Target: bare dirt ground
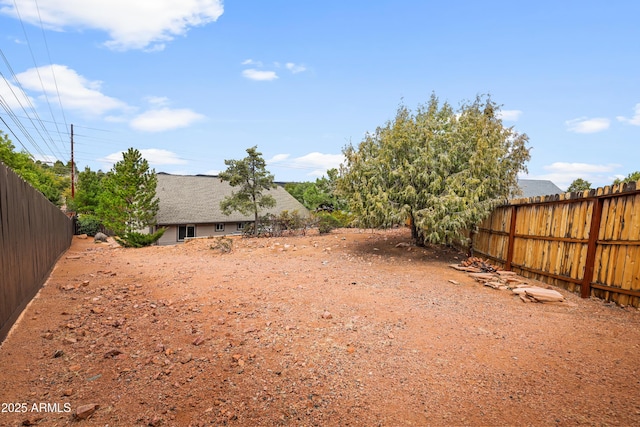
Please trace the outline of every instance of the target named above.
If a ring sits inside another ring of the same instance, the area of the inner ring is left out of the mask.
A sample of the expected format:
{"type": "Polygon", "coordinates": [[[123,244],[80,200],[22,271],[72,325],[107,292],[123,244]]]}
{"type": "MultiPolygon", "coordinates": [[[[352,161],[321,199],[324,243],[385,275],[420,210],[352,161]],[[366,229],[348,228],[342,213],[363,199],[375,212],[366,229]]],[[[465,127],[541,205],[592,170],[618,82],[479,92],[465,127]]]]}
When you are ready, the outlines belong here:
{"type": "Polygon", "coordinates": [[[452,250],[395,246],[400,242],[410,242],[408,229],[388,231],[336,230],[332,234],[262,239],[233,238],[232,253],[211,249],[214,240],[197,240],[177,246],[124,249],[75,238],[70,250],[61,258],[48,281],[0,349],[0,425],[191,426],[437,426],[462,425],[623,426],[640,425],[640,311],[585,299],[562,290],[566,303],[526,304],[509,291],[489,289],[447,266],[465,257],[452,250]]]}

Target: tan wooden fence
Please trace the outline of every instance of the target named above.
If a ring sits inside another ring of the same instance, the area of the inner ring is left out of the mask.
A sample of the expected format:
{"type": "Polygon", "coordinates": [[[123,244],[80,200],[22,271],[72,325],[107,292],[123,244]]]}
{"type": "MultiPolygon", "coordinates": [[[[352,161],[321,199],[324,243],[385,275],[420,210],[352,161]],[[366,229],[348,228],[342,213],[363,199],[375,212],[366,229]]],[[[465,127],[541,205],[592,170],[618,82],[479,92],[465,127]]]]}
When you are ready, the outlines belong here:
{"type": "Polygon", "coordinates": [[[571,193],[526,199],[513,200],[493,211],[489,218],[480,224],[473,240],[474,252],[491,260],[504,268],[535,279],[579,293],[583,297],[594,296],[623,305],[640,306],[640,181],[576,193],[571,193]]]}
{"type": "Polygon", "coordinates": [[[9,330],[24,308],[42,286],[59,257],[70,245],[73,234],[73,222],[59,209],[2,163],[0,161],[0,342],[5,338],[9,330]]]}

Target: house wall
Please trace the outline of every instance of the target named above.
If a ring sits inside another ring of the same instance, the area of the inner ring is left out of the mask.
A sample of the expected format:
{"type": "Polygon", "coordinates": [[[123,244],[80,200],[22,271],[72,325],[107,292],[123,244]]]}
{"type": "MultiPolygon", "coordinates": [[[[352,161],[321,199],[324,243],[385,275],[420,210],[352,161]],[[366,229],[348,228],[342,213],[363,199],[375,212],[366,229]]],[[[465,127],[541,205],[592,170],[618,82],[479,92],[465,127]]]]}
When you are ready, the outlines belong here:
{"type": "Polygon", "coordinates": [[[178,241],[178,236],[179,226],[184,225],[195,225],[195,237],[211,237],[238,234],[242,232],[238,230],[238,222],[225,222],[224,225],[224,231],[216,231],[216,223],[204,224],[191,224],[169,225],[164,225],[167,229],[158,242],[159,245],[172,245],[184,242],[178,241]]]}

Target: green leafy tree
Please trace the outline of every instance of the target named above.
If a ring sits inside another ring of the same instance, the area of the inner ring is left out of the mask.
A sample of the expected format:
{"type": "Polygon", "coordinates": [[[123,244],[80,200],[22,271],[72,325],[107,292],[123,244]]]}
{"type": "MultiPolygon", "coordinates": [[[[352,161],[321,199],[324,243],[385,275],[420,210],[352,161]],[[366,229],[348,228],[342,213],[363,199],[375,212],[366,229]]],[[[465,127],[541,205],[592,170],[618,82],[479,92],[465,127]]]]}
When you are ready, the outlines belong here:
{"type": "Polygon", "coordinates": [[[526,170],[525,163],[529,160],[528,137],[504,126],[499,116],[499,107],[489,97],[483,98],[479,96],[472,102],[463,103],[457,112],[447,103],[441,104],[433,94],[428,104],[419,106],[415,114],[402,105],[398,108],[395,119],[376,129],[373,134],[367,134],[357,148],[349,144],[343,151],[347,162],[341,166],[338,187],[341,194],[347,198],[360,226],[375,227],[389,227],[409,220],[416,243],[446,243],[463,237],[462,230],[472,227],[486,217],[493,208],[517,192],[517,173],[526,170]]]}
{"type": "Polygon", "coordinates": [[[313,191],[312,188],[315,187],[315,183],[311,182],[291,182],[285,184],[284,189],[290,194],[304,206],[308,209],[313,210],[315,208],[311,202],[307,197],[308,192],[313,191]]]}
{"type": "Polygon", "coordinates": [[[327,171],[327,177],[323,176],[314,182],[287,183],[284,188],[295,198],[307,208],[312,211],[322,207],[328,208],[331,210],[340,210],[345,209],[347,205],[345,201],[338,196],[336,192],[336,186],[338,174],[338,170],[334,168],[327,171]]]}
{"type": "Polygon", "coordinates": [[[581,178],[576,178],[570,185],[567,190],[567,192],[578,192],[588,190],[590,190],[592,185],[590,182],[585,180],[581,178]]]}
{"type": "Polygon", "coordinates": [[[74,199],[68,201],[68,205],[70,209],[80,214],[85,214],[94,215],[98,210],[100,194],[102,193],[103,189],[102,181],[106,174],[100,170],[96,172],[91,170],[89,167],[85,167],[84,171],[78,173],[75,195],[74,199]]]}
{"type": "Polygon", "coordinates": [[[622,179],[616,178],[613,183],[613,184],[617,184],[624,183],[640,181],[640,171],[636,171],[634,172],[629,174],[626,178],[622,179]]]}
{"type": "Polygon", "coordinates": [[[246,215],[254,214],[254,234],[258,235],[258,222],[260,209],[274,207],[277,201],[266,192],[275,187],[273,175],[266,170],[266,163],[262,157],[262,153],[257,151],[257,145],[246,150],[248,156],[240,160],[225,160],[226,170],[219,175],[220,179],[228,182],[233,187],[239,187],[239,191],[235,191],[219,203],[222,211],[226,215],[230,215],[234,210],[246,215]]]}
{"type": "Polygon", "coordinates": [[[156,224],[156,216],[158,209],[158,202],[156,195],[157,177],[154,170],[149,168],[147,160],[143,159],[140,152],[130,147],[127,152],[123,153],[123,160],[116,163],[102,180],[102,192],[100,193],[97,213],[105,226],[117,234],[125,237],[128,235],[156,224]]]}
{"type": "Polygon", "coordinates": [[[13,170],[19,176],[44,195],[51,202],[59,206],[62,204],[62,190],[64,187],[64,180],[58,177],[48,168],[37,162],[26,152],[16,152],[14,146],[6,134],[0,131],[0,160],[13,170]]]}

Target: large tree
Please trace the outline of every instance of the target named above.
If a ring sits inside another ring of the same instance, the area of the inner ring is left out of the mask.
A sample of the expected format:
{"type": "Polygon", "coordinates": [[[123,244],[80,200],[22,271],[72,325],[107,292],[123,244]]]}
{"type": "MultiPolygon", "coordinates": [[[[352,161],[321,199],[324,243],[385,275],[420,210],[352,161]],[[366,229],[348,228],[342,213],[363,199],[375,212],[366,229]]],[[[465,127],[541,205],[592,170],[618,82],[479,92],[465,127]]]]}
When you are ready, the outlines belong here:
{"type": "Polygon", "coordinates": [[[98,215],[107,228],[120,235],[126,235],[156,224],[156,216],[158,209],[158,202],[156,195],[157,177],[154,170],[149,168],[147,160],[143,159],[140,152],[130,147],[127,152],[123,152],[123,160],[116,163],[106,175],[102,181],[102,191],[99,198],[98,215]]]}
{"type": "Polygon", "coordinates": [[[106,174],[100,170],[96,172],[91,170],[89,167],[85,167],[84,171],[77,173],[77,183],[75,191],[75,198],[67,203],[71,209],[80,214],[88,214],[92,215],[96,213],[98,209],[100,195],[103,190],[102,181],[106,174]]]}
{"type": "Polygon", "coordinates": [[[504,127],[500,118],[499,107],[488,97],[478,97],[472,102],[463,103],[456,112],[448,103],[440,104],[438,98],[433,94],[430,101],[413,112],[403,105],[398,108],[395,119],[365,136],[364,140],[356,147],[349,145],[343,150],[346,161],[341,167],[338,187],[341,193],[349,199],[350,207],[363,227],[389,227],[409,220],[412,228],[412,236],[419,245],[425,242],[438,243],[449,242],[462,237],[462,231],[474,226],[487,216],[493,208],[517,192],[517,173],[526,170],[525,163],[529,158],[528,137],[515,131],[512,127],[504,127]]]}
{"type": "Polygon", "coordinates": [[[567,192],[576,192],[581,191],[590,190],[592,185],[590,182],[585,180],[581,178],[576,178],[570,185],[567,190],[567,192]]]}
{"type": "Polygon", "coordinates": [[[288,192],[309,210],[315,210],[319,208],[333,210],[343,210],[346,206],[346,202],[336,194],[336,186],[338,174],[338,170],[334,168],[327,170],[327,177],[323,176],[321,178],[317,178],[315,182],[307,182],[287,183],[284,189],[288,192]]]}
{"type": "Polygon", "coordinates": [[[19,176],[44,195],[51,202],[59,206],[62,204],[62,191],[70,180],[58,176],[54,173],[51,167],[44,166],[41,162],[36,162],[31,155],[24,151],[18,152],[7,135],[0,131],[0,160],[13,170],[19,176]]]}
{"type": "Polygon", "coordinates": [[[640,171],[636,171],[631,173],[629,173],[624,179],[616,178],[613,183],[614,184],[626,183],[640,181],[640,171]]]}
{"type": "Polygon", "coordinates": [[[234,210],[246,215],[254,214],[254,234],[258,234],[258,218],[260,209],[274,207],[277,201],[266,191],[276,187],[273,175],[266,170],[266,163],[262,157],[262,153],[257,151],[257,145],[246,150],[248,155],[242,160],[225,160],[226,170],[219,174],[220,180],[229,182],[232,187],[239,187],[238,191],[234,191],[219,204],[224,215],[230,215],[234,210]]]}

